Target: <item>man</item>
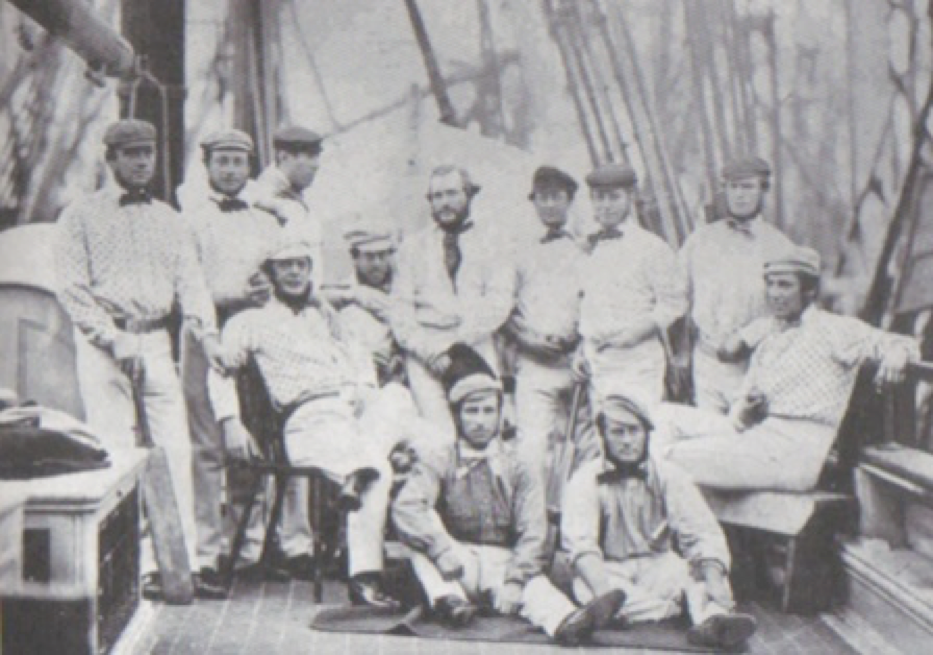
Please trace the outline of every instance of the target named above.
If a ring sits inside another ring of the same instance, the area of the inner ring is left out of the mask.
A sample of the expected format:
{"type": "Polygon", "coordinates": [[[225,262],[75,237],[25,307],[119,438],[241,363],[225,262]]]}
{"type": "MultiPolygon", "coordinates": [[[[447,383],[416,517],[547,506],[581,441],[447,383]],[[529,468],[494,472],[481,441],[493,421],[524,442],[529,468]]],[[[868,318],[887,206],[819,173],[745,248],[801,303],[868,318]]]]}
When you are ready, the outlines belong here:
{"type": "Polygon", "coordinates": [[[411,564],[437,616],[453,628],[467,625],[478,611],[477,604],[491,605],[499,614],[520,614],[563,645],[575,645],[604,624],[618,609],[622,594],[607,593],[580,610],[551,584],[543,573],[546,525],[543,488],[539,474],[498,439],[503,388],[485,361],[473,350],[459,343],[448,351],[452,361],[445,376],[445,385],[457,426],[457,442],[425,452],[393,504],[392,517],[401,539],[412,549],[411,564]]]}
{"type": "Polygon", "coordinates": [[[578,186],[570,175],[554,167],[542,166],[535,172],[530,196],[542,228],[519,243],[516,252],[515,281],[515,308],[502,330],[514,353],[514,368],[516,380],[516,410],[519,445],[526,460],[543,470],[547,457],[549,439],[553,433],[562,434],[566,426],[574,383],[570,365],[572,354],[579,340],[578,327],[581,284],[579,272],[585,258],[583,250],[566,229],[568,213],[578,186]]]}
{"type": "Polygon", "coordinates": [[[414,399],[423,417],[441,427],[444,434],[453,435],[453,423],[440,378],[449,364],[448,348],[458,342],[473,346],[487,361],[494,362],[493,333],[504,324],[512,308],[512,275],[496,256],[491,226],[488,217],[474,218],[471,212],[473,198],[479,191],[467,171],[451,166],[441,166],[432,172],[427,196],[435,224],[407,238],[400,249],[398,276],[393,286],[395,305],[391,318],[392,329],[405,354],[407,375],[414,399]]]}
{"type": "MultiPolygon", "coordinates": [[[[181,218],[167,205],[151,197],[148,188],[156,168],[156,129],[149,123],[137,120],[121,120],[109,126],[105,133],[106,159],[118,186],[99,190],[68,207],[59,221],[60,236],[57,258],[60,282],[59,299],[75,325],[78,377],[88,423],[97,430],[108,448],[122,448],[135,446],[134,431],[137,421],[134,403],[134,385],[142,398],[154,442],[166,450],[190,562],[197,562],[197,545],[192,493],[191,453],[182,388],[176,373],[168,327],[173,304],[177,300],[195,347],[202,347],[207,363],[220,367],[220,354],[211,299],[188,232],[181,218]]],[[[150,598],[162,595],[150,539],[145,539],[142,552],[143,594],[150,598]]],[[[223,597],[223,589],[195,575],[196,590],[201,597],[223,597]]]]}
{"type": "MultiPolygon", "coordinates": [[[[349,596],[353,603],[395,608],[396,602],[382,592],[383,535],[392,474],[387,461],[390,448],[381,442],[378,434],[362,433],[356,416],[366,410],[366,397],[375,385],[374,372],[366,354],[343,338],[335,311],[315,294],[311,281],[312,251],[309,245],[288,236],[270,255],[265,265],[273,285],[273,299],[264,307],[245,310],[229,320],[222,333],[228,370],[238,370],[252,358],[259,370],[274,405],[284,415],[284,444],[291,464],[318,466],[342,486],[338,503],[349,512],[347,522],[349,565],[349,596]]],[[[239,418],[239,405],[233,380],[212,372],[208,380],[215,415],[221,426],[229,456],[243,458],[256,446],[239,418]]]]}
{"type": "Polygon", "coordinates": [[[687,634],[690,643],[720,649],[732,649],[745,643],[757,626],[752,616],[733,613],[734,604],[727,576],[730,558],[724,534],[708,506],[688,476],[674,465],[649,457],[649,442],[653,424],[645,403],[634,393],[611,395],[603,401],[596,425],[603,442],[605,458],[585,464],[572,475],[566,490],[561,532],[575,572],[574,591],[579,602],[615,589],[624,591],[625,600],[617,617],[627,624],[661,620],[682,614],[684,603],[693,626],[687,634]]]}
{"type": "Polygon", "coordinates": [[[392,333],[389,321],[392,302],[390,296],[395,266],[395,246],[391,231],[387,226],[373,222],[356,225],[345,233],[345,240],[348,245],[354,268],[354,278],[345,284],[325,290],[328,298],[340,311],[341,323],[351,338],[360,343],[371,353],[380,387],[390,382],[404,380],[404,363],[399,346],[392,333]]]}
{"type": "MultiPolygon", "coordinates": [[[[253,207],[243,194],[250,175],[250,160],[254,150],[251,136],[238,130],[221,130],[206,137],[201,143],[210,189],[206,196],[184,212],[194,236],[197,254],[208,284],[221,325],[232,316],[246,308],[261,306],[272,295],[269,281],[259,269],[260,263],[278,238],[281,228],[273,215],[253,207]]],[[[198,561],[202,577],[219,584],[218,563],[224,539],[221,509],[224,451],[219,428],[212,413],[207,387],[208,364],[190,328],[183,333],[181,362],[183,383],[193,450],[193,468],[196,516],[198,529],[198,561]]],[[[255,562],[259,555],[258,543],[251,539],[242,553],[245,563],[255,562]]],[[[235,478],[228,479],[228,491],[233,491],[235,478]]]]}
{"type": "Polygon", "coordinates": [[[757,320],[728,340],[722,351],[728,356],[745,356],[753,350],[749,369],[728,417],[713,412],[671,405],[665,407],[667,416],[666,457],[691,473],[696,484],[714,489],[741,490],[759,489],[805,491],[814,488],[846,411],[860,366],[867,361],[878,363],[878,384],[895,384],[903,379],[907,364],[920,358],[915,340],[873,328],[857,319],[831,314],[817,307],[821,263],[818,253],[808,248],[796,248],[769,258],[763,269],[771,317],[757,320]]]}
{"type": "Polygon", "coordinates": [[[256,205],[274,214],[283,226],[311,245],[315,263],[315,276],[319,285],[324,281],[323,228],[320,219],[312,214],[304,196],[316,178],[323,150],[322,137],[309,129],[297,126],[289,126],[279,129],[273,136],[274,162],[265,169],[257,180],[256,205]]]}
{"type": "Polygon", "coordinates": [[[695,405],[726,414],[747,368],[747,360],[722,362],[717,353],[728,337],[754,320],[767,314],[764,285],[760,273],[767,257],[792,247],[789,239],[762,218],[762,209],[769,186],[771,171],[767,163],[756,156],[731,161],[721,170],[727,215],[725,219],[698,228],[687,240],[679,254],[679,262],[684,273],[691,302],[690,316],[695,330],[692,362],[695,405]]]}
{"type": "Polygon", "coordinates": [[[607,164],[597,168],[586,178],[600,231],[590,236],[592,253],[583,266],[579,332],[584,339],[576,356],[575,369],[589,374],[593,398],[597,400],[618,387],[642,389],[653,402],[659,402],[663,396],[666,358],[661,336],[686,310],[686,296],[673,251],[662,239],[640,227],[632,214],[632,197],[635,193],[637,180],[635,172],[625,165],[607,164]]]}

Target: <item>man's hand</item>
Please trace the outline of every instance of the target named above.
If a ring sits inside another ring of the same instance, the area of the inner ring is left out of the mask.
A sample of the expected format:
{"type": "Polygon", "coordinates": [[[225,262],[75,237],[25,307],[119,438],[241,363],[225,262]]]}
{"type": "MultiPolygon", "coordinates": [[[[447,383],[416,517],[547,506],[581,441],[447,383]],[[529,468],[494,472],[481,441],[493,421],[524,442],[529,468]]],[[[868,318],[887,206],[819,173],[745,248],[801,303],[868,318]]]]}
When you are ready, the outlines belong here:
{"type": "Polygon", "coordinates": [[[458,556],[451,550],[447,550],[437,558],[436,565],[444,580],[449,581],[460,579],[464,573],[464,567],[458,556]]]}
{"type": "Polygon", "coordinates": [[[261,456],[259,449],[252,436],[243,425],[240,420],[233,418],[228,418],[222,422],[223,441],[226,454],[230,459],[245,462],[253,458],[257,458],[261,456]]]}
{"type": "Polygon", "coordinates": [[[878,370],[875,379],[875,384],[879,389],[896,385],[902,383],[906,377],[906,370],[910,360],[910,353],[906,348],[900,345],[896,345],[886,350],[879,364],[878,370]]]}
{"type": "Polygon", "coordinates": [[[766,395],[755,387],[746,394],[745,398],[741,399],[737,408],[735,417],[737,422],[737,427],[744,430],[754,426],[762,422],[767,417],[769,404],[766,395]]]}
{"type": "Polygon", "coordinates": [[[717,562],[706,561],[701,566],[701,573],[709,598],[718,605],[727,610],[731,610],[734,605],[733,595],[723,566],[717,562]]]}
{"type": "Polygon", "coordinates": [[[443,376],[446,371],[450,366],[452,362],[450,356],[444,351],[428,360],[427,365],[430,371],[437,377],[443,376]]]}
{"type": "Polygon", "coordinates": [[[250,305],[257,307],[261,307],[271,298],[272,292],[272,285],[267,275],[263,271],[258,271],[249,278],[245,294],[247,301],[250,305]]]}
{"type": "Polygon", "coordinates": [[[721,362],[730,363],[737,363],[749,357],[750,349],[743,339],[736,333],[731,336],[726,338],[719,346],[716,351],[717,357],[721,362]]]}
{"type": "Polygon", "coordinates": [[[523,586],[515,582],[507,582],[496,590],[494,601],[494,606],[497,611],[504,615],[512,615],[518,613],[522,605],[521,599],[523,592],[523,586]]]}
{"type": "Polygon", "coordinates": [[[206,335],[202,340],[202,346],[204,350],[205,356],[211,368],[218,373],[226,376],[228,373],[228,368],[225,359],[225,352],[217,336],[215,335],[206,335]]]}
{"type": "Polygon", "coordinates": [[[579,383],[583,383],[588,381],[592,374],[590,366],[583,349],[582,344],[574,353],[571,364],[571,370],[574,380],[579,383]]]}
{"type": "Polygon", "coordinates": [[[140,341],[137,335],[124,332],[118,332],[111,347],[111,352],[118,365],[122,372],[135,382],[141,378],[143,371],[143,364],[140,349],[140,341]]]}

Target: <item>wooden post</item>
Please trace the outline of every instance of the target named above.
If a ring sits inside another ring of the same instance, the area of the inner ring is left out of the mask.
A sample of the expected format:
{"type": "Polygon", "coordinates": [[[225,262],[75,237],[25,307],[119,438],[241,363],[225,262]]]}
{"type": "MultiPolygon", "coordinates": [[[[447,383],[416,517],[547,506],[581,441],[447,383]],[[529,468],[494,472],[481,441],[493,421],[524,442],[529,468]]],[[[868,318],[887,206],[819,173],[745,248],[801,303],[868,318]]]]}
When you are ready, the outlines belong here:
{"type": "Polygon", "coordinates": [[[769,14],[765,24],[764,33],[768,48],[768,65],[770,73],[770,83],[772,104],[770,114],[771,132],[772,136],[771,145],[771,153],[772,165],[774,173],[772,177],[774,205],[775,209],[775,224],[780,228],[784,226],[783,180],[782,147],[782,131],[781,104],[778,61],[778,49],[775,36],[775,16],[773,9],[769,14]]]}
{"type": "MultiPolygon", "coordinates": [[[[136,117],[153,123],[157,128],[163,148],[160,157],[163,165],[158,167],[152,187],[163,200],[175,204],[174,192],[183,179],[184,155],[185,43],[185,0],[121,0],[122,32],[139,56],[145,57],[146,68],[162,85],[165,96],[152,84],[139,84],[135,105],[136,117]]],[[[132,100],[124,97],[121,102],[121,114],[126,115],[132,100]]]]}
{"type": "Polygon", "coordinates": [[[423,57],[431,89],[438,106],[441,122],[451,126],[458,127],[454,108],[450,99],[445,82],[443,78],[422,17],[415,0],[404,0],[418,45],[423,57]]]}

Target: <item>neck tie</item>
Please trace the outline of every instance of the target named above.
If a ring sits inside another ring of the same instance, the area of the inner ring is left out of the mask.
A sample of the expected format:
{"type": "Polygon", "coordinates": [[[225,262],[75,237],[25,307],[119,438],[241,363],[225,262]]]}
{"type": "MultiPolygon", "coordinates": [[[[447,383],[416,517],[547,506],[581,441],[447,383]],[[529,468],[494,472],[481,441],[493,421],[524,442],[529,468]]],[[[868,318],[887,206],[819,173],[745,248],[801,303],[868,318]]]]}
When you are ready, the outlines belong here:
{"type": "Polygon", "coordinates": [[[214,199],[221,212],[226,213],[245,210],[249,207],[248,203],[236,197],[225,196],[219,199],[214,199]]]}
{"type": "Polygon", "coordinates": [[[749,222],[737,220],[733,218],[729,218],[726,222],[729,227],[734,231],[747,237],[751,237],[753,236],[751,224],[749,222]]]}
{"type": "Polygon", "coordinates": [[[120,196],[119,201],[119,205],[122,207],[138,204],[151,204],[152,199],[151,195],[147,189],[130,189],[120,196]]]}
{"type": "Polygon", "coordinates": [[[452,282],[456,285],[456,278],[462,259],[462,254],[459,247],[459,236],[470,229],[473,224],[467,221],[458,225],[448,228],[444,228],[443,242],[445,267],[452,282]]]}
{"type": "Polygon", "coordinates": [[[605,483],[609,484],[632,478],[643,480],[647,480],[648,471],[645,461],[629,464],[614,464],[615,468],[612,470],[602,472],[597,477],[598,483],[605,483]]]}
{"type": "Polygon", "coordinates": [[[565,230],[561,228],[548,228],[547,232],[544,237],[542,237],[540,241],[543,245],[553,241],[565,238],[571,238],[571,235],[565,230]]]}

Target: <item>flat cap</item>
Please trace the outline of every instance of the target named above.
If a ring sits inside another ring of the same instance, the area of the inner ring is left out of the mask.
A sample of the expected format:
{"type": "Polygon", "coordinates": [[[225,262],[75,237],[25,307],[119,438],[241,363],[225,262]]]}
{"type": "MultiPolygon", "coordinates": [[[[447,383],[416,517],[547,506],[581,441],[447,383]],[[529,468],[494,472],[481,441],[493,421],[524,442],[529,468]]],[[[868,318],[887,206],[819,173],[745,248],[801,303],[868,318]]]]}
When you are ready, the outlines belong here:
{"type": "Polygon", "coordinates": [[[111,124],[107,129],[103,138],[104,144],[108,146],[125,146],[138,143],[154,142],[158,136],[154,125],[146,121],[135,119],[123,119],[111,124]]]}
{"type": "Polygon", "coordinates": [[[628,421],[632,415],[643,423],[647,430],[654,430],[654,424],[650,409],[650,403],[638,393],[632,390],[618,390],[612,391],[598,402],[598,411],[610,420],[628,421]]]}
{"type": "Polygon", "coordinates": [[[267,261],[272,261],[305,258],[313,261],[313,251],[310,244],[295,234],[285,232],[273,246],[266,257],[267,261]]]}
{"type": "Polygon", "coordinates": [[[590,188],[619,188],[617,187],[629,188],[634,187],[637,183],[637,173],[627,165],[610,163],[601,165],[587,175],[586,182],[590,188]]]}
{"type": "Polygon", "coordinates": [[[818,251],[807,247],[799,246],[776,254],[766,260],[764,267],[764,274],[785,273],[803,273],[815,277],[819,277],[821,272],[821,259],[818,251]]]}
{"type": "Polygon", "coordinates": [[[771,174],[771,168],[767,161],[757,156],[747,156],[734,159],[725,164],[722,170],[722,177],[726,180],[731,180],[742,179],[752,177],[759,177],[765,179],[769,178],[771,174]]]}
{"type": "Polygon", "coordinates": [[[273,137],[273,143],[274,147],[290,146],[309,147],[309,148],[320,147],[323,137],[312,130],[298,126],[285,126],[276,131],[273,137]]]}
{"type": "Polygon", "coordinates": [[[578,184],[574,178],[567,173],[557,168],[549,166],[541,166],[534,173],[532,185],[532,191],[529,197],[530,200],[535,192],[549,189],[564,190],[572,197],[578,188],[578,184]]]}
{"type": "Polygon", "coordinates": [[[362,252],[382,252],[393,249],[395,245],[391,228],[383,223],[374,221],[361,221],[356,223],[344,233],[344,238],[349,248],[362,252]]]}
{"type": "Polygon", "coordinates": [[[201,147],[206,151],[210,151],[223,149],[228,150],[238,150],[252,153],[254,148],[253,140],[248,133],[235,129],[225,129],[210,133],[200,143],[201,147]]]}

